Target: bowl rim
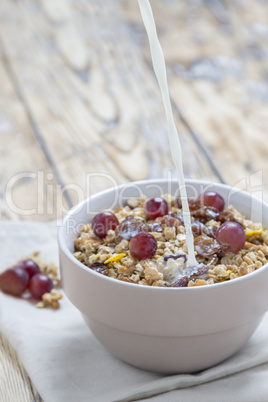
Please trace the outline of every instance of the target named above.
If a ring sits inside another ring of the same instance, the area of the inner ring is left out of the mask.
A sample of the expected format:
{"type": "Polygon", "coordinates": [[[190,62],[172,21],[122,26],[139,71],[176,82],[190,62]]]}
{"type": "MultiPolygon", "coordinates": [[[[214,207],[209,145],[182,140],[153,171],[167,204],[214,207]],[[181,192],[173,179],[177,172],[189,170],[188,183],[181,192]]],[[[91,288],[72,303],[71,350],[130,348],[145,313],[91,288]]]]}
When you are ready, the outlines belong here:
{"type": "MultiPolygon", "coordinates": [[[[130,286],[133,288],[141,289],[139,285],[122,281],[97,273],[93,270],[88,269],[84,264],[77,260],[67,246],[64,237],[64,229],[67,222],[79,209],[93,199],[97,198],[101,195],[104,196],[116,189],[119,190],[133,184],[138,185],[146,183],[151,184],[158,183],[165,183],[170,180],[170,182],[178,182],[176,178],[165,179],[162,178],[158,179],[149,179],[129,182],[110,188],[104,190],[94,194],[81,201],[70,209],[64,217],[58,229],[58,244],[60,249],[68,259],[78,267],[90,275],[92,275],[101,280],[108,281],[107,283],[113,284],[117,286],[130,286]]],[[[174,287],[165,287],[142,285],[142,289],[147,288],[149,292],[157,292],[178,291],[179,288],[181,292],[204,292],[215,289],[215,287],[220,288],[236,286],[243,282],[247,281],[256,276],[261,274],[264,270],[268,269],[268,261],[265,265],[249,274],[239,277],[229,281],[204,286],[182,287],[178,288],[174,287]]],[[[215,185],[220,188],[225,189],[227,188],[236,190],[245,196],[255,200],[268,208],[268,204],[250,193],[232,186],[226,184],[203,180],[191,179],[185,179],[185,184],[198,184],[206,186],[209,185],[215,185]]]]}

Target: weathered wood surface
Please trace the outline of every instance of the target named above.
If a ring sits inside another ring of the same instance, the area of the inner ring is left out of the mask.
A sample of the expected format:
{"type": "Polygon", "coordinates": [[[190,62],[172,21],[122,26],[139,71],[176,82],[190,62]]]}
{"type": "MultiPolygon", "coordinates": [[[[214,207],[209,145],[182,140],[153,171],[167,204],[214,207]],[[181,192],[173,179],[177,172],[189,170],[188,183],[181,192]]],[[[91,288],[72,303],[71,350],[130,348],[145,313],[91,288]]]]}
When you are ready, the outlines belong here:
{"type": "Polygon", "coordinates": [[[0,368],[1,372],[0,387],[0,398],[1,402],[41,402],[41,399],[20,361],[16,353],[13,348],[9,345],[8,340],[2,336],[0,336],[0,368]]]}
{"type": "MultiPolygon", "coordinates": [[[[167,8],[163,2],[156,2],[155,7],[159,34],[169,69],[169,81],[173,102],[180,111],[184,121],[196,135],[205,148],[222,180],[231,185],[239,184],[253,191],[254,184],[263,185],[265,199],[268,200],[268,132],[268,86],[267,82],[268,62],[268,3],[263,1],[227,2],[206,1],[200,2],[182,2],[170,1],[167,8]]],[[[131,9],[127,2],[124,14],[139,33],[146,58],[150,64],[149,47],[135,2],[131,2],[131,9]]]]}
{"type": "MultiPolygon", "coordinates": [[[[148,178],[165,177],[174,170],[169,149],[163,108],[157,84],[152,71],[148,43],[135,0],[112,1],[108,0],[1,0],[0,9],[0,205],[1,219],[22,219],[49,220],[61,217],[68,208],[79,200],[112,184],[148,178]]],[[[186,176],[221,181],[253,191],[268,200],[268,143],[267,139],[268,119],[268,3],[260,0],[235,1],[153,0],[152,4],[162,45],[167,62],[170,88],[176,121],[181,137],[184,158],[183,163],[186,176]]],[[[39,397],[15,354],[5,339],[0,338],[0,358],[2,373],[0,388],[4,393],[4,401],[35,401],[39,397]]]]}

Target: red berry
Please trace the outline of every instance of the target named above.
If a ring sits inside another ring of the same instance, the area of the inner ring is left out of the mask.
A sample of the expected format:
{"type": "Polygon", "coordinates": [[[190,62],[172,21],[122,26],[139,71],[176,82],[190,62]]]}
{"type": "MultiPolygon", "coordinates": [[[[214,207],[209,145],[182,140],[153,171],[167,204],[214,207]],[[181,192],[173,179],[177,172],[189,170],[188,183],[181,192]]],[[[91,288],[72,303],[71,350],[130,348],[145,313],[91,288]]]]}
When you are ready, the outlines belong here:
{"type": "Polygon", "coordinates": [[[51,278],[45,274],[39,273],[33,276],[30,280],[29,286],[29,290],[32,296],[33,297],[38,300],[41,300],[44,293],[46,293],[50,292],[53,287],[53,282],[51,278]]]}
{"type": "Polygon", "coordinates": [[[132,257],[141,260],[153,257],[157,249],[157,242],[153,235],[149,233],[141,232],[135,236],[130,240],[130,244],[129,246],[132,257]]]}
{"type": "Polygon", "coordinates": [[[3,292],[16,296],[21,296],[22,294],[26,289],[28,285],[29,281],[29,277],[28,273],[24,270],[16,267],[17,268],[12,269],[8,269],[1,274],[0,277],[0,288],[3,292]]]}
{"type": "Polygon", "coordinates": [[[243,228],[240,224],[230,221],[228,221],[224,223],[217,229],[216,234],[216,238],[217,242],[223,246],[227,246],[230,251],[234,253],[236,253],[242,249],[244,245],[246,240],[246,236],[245,232],[243,228]]]}
{"type": "Polygon", "coordinates": [[[155,219],[162,216],[167,215],[169,211],[169,207],[167,201],[164,199],[160,197],[156,197],[150,199],[145,203],[144,208],[146,216],[150,219],[155,219]]]}
{"type": "Polygon", "coordinates": [[[20,268],[24,270],[28,273],[30,278],[34,275],[38,273],[40,273],[40,268],[38,264],[32,260],[28,259],[30,260],[25,260],[21,261],[17,264],[16,268],[20,268]]]}
{"type": "Polygon", "coordinates": [[[201,194],[200,194],[198,198],[203,206],[213,207],[217,209],[221,212],[222,211],[224,210],[225,202],[222,196],[216,192],[212,191],[207,191],[201,194]]]}
{"type": "Polygon", "coordinates": [[[106,237],[109,230],[113,230],[118,226],[119,222],[116,216],[111,212],[105,211],[106,212],[97,213],[99,214],[95,215],[91,223],[94,234],[99,237],[102,238],[106,237]]]}

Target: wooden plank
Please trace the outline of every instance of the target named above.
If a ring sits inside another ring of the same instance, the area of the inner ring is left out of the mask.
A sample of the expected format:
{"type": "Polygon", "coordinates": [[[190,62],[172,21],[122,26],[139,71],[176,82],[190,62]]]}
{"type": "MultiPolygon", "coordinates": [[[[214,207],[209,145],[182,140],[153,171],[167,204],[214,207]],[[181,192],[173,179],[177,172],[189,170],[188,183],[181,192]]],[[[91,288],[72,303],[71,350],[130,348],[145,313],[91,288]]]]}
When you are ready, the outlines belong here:
{"type": "MultiPolygon", "coordinates": [[[[268,146],[267,139],[268,117],[268,87],[265,78],[268,72],[267,53],[268,38],[267,27],[268,4],[260,1],[234,2],[207,2],[207,7],[198,2],[194,5],[186,1],[178,2],[168,1],[169,7],[165,7],[162,1],[157,0],[152,3],[158,27],[159,34],[169,69],[169,81],[173,100],[185,123],[195,135],[195,139],[202,144],[216,169],[228,184],[236,185],[263,196],[268,201],[268,146]]],[[[138,32],[145,59],[150,63],[150,54],[147,40],[136,3],[126,0],[122,9],[124,19],[128,21],[131,38],[138,32]]]]}
{"type": "MultiPolygon", "coordinates": [[[[4,0],[2,10],[1,35],[4,39],[6,56],[28,105],[29,109],[64,183],[73,188],[68,194],[75,203],[78,198],[83,198],[89,193],[86,187],[87,173],[97,176],[92,179],[91,192],[96,192],[111,185],[111,179],[118,183],[150,177],[164,177],[168,171],[174,171],[169,149],[164,116],[158,87],[153,76],[138,47],[133,45],[125,34],[125,24],[121,21],[118,9],[108,2],[104,4],[93,1],[89,4],[70,2],[72,12],[66,12],[67,17],[58,15],[53,7],[48,12],[48,7],[43,8],[32,1],[14,3],[4,0]],[[76,61],[72,61],[66,53],[71,51],[79,41],[81,49],[76,61]],[[67,37],[72,45],[70,49],[63,41],[62,37],[67,37]],[[107,32],[102,35],[100,26],[104,26],[107,32]],[[108,178],[99,177],[99,172],[106,174],[108,178]],[[81,53],[89,55],[86,59],[81,53]],[[56,23],[60,17],[61,24],[56,23]]],[[[183,152],[190,156],[184,160],[185,169],[187,177],[198,177],[215,178],[209,165],[179,120],[177,124],[181,132],[183,152]]]]}
{"type": "MultiPolygon", "coordinates": [[[[250,182],[255,174],[259,173],[259,180],[256,187],[262,187],[264,199],[268,201],[268,162],[266,157],[268,153],[267,134],[267,128],[261,128],[252,109],[248,110],[248,114],[238,106],[234,105],[229,97],[229,94],[222,94],[220,98],[217,92],[210,84],[202,83],[193,83],[193,89],[190,94],[188,90],[183,83],[176,80],[176,84],[173,94],[175,101],[180,104],[182,112],[191,123],[192,128],[198,133],[209,149],[218,168],[221,172],[226,182],[232,185],[239,185],[240,182],[248,190],[254,192],[256,184],[251,184],[250,182]],[[187,97],[191,105],[191,109],[185,104],[187,97]],[[186,89],[183,102],[181,94],[186,89]],[[210,111],[213,107],[213,113],[210,111]]],[[[268,128],[267,109],[263,105],[259,104],[259,111],[263,126],[266,122],[268,128]]],[[[231,86],[233,90],[236,85],[233,81],[231,86]]]]}
{"type": "Polygon", "coordinates": [[[0,382],[1,398],[1,402],[42,402],[41,398],[36,390],[20,361],[17,354],[4,336],[0,334],[0,365],[1,371],[0,382]]]}
{"type": "Polygon", "coordinates": [[[46,189],[47,178],[53,175],[53,170],[47,161],[38,141],[36,139],[26,111],[21,99],[18,96],[7,72],[4,60],[0,58],[0,80],[1,84],[0,91],[0,139],[2,146],[0,152],[0,205],[1,219],[11,219],[9,218],[41,220],[55,219],[60,209],[56,208],[57,202],[56,198],[57,186],[56,180],[52,178],[49,182],[50,186],[45,194],[46,198],[42,201],[41,192],[46,189]],[[55,207],[50,209],[52,213],[47,213],[47,207],[50,207],[54,203],[55,207]]]}

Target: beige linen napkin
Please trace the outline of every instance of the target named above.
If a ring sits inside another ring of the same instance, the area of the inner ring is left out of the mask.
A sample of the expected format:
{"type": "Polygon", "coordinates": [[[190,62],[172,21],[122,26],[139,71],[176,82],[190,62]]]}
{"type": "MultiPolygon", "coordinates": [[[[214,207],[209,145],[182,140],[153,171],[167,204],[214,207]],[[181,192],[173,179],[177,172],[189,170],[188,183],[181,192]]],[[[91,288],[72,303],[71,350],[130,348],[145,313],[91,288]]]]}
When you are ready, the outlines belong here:
{"type": "MultiPolygon", "coordinates": [[[[49,309],[39,310],[29,301],[0,294],[0,329],[17,351],[29,375],[45,402],[101,402],[142,400],[159,402],[181,400],[185,402],[205,401],[209,402],[268,401],[268,315],[247,345],[232,358],[215,367],[194,375],[161,376],[134,368],[118,360],[101,346],[85,325],[79,312],[64,296],[60,310],[54,311],[49,309]]],[[[58,262],[58,255],[56,235],[57,229],[55,223],[12,222],[0,223],[1,262],[0,270],[4,269],[20,258],[36,250],[40,250],[42,258],[48,261],[58,262]]],[[[0,373],[0,401],[1,399],[1,371],[0,373]]]]}

